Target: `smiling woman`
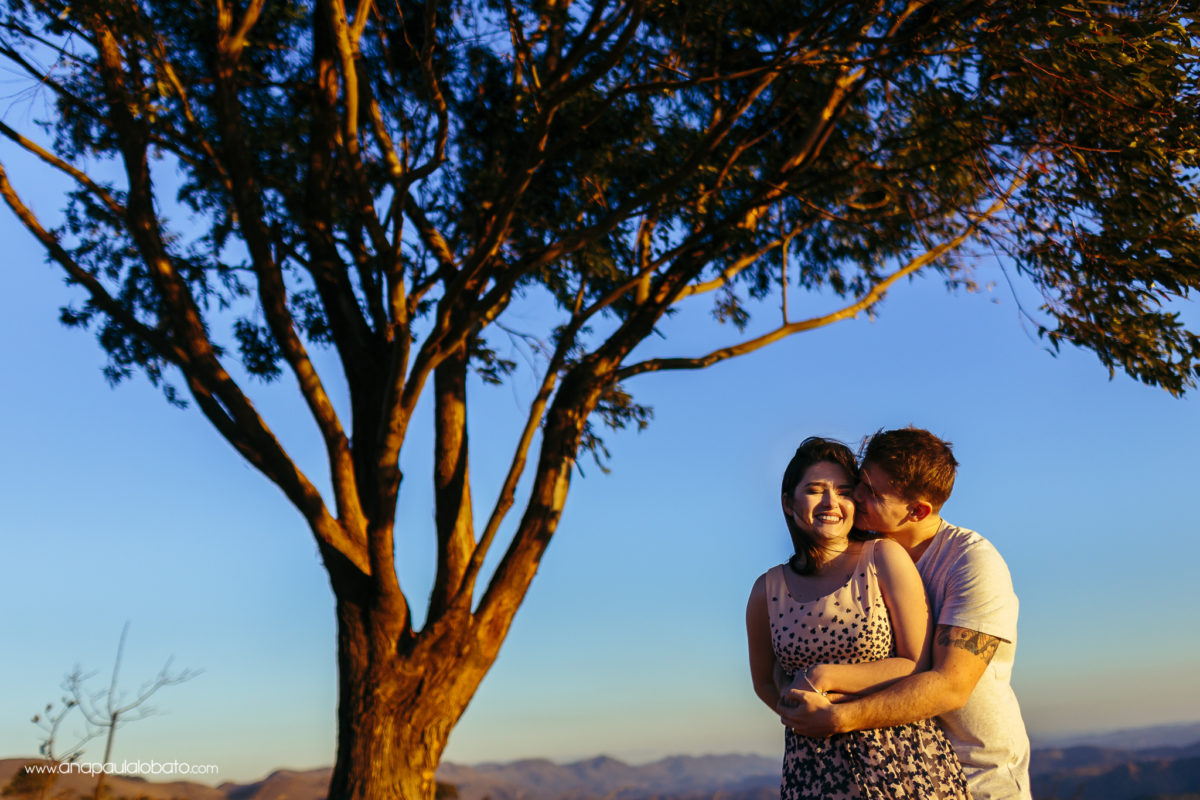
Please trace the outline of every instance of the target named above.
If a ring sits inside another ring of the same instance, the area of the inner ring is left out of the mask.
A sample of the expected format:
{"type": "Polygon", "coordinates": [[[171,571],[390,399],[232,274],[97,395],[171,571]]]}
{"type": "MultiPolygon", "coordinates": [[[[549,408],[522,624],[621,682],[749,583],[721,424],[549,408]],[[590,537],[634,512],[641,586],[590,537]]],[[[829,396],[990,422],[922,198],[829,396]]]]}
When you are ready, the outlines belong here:
{"type": "Polygon", "coordinates": [[[841,466],[830,462],[822,462],[812,466],[806,473],[803,482],[795,488],[791,498],[784,497],[784,511],[801,529],[810,531],[818,542],[837,541],[847,536],[854,522],[854,505],[852,497],[855,485],[850,474],[841,466]]]}
{"type": "MultiPolygon", "coordinates": [[[[845,445],[831,440],[810,437],[802,442],[784,473],[781,489],[781,503],[795,552],[790,563],[796,574],[813,575],[826,557],[830,546],[840,547],[852,532],[854,509],[852,494],[858,481],[858,468],[853,455],[845,445]]],[[[862,538],[862,533],[855,533],[856,538],[862,538]]]]}

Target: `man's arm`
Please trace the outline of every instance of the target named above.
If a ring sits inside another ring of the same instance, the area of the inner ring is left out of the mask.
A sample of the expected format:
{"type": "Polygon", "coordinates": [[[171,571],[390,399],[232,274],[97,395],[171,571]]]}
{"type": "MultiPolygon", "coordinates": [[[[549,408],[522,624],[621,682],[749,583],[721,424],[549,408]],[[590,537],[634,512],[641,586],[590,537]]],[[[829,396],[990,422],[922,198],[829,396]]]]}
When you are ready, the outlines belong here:
{"type": "Polygon", "coordinates": [[[938,625],[936,629],[932,669],[903,679],[882,690],[844,703],[832,704],[815,692],[793,692],[788,699],[794,706],[781,708],[781,717],[784,723],[802,735],[820,737],[856,730],[888,727],[933,717],[962,707],[967,701],[1002,640],[998,637],[959,627],[938,625]]]}

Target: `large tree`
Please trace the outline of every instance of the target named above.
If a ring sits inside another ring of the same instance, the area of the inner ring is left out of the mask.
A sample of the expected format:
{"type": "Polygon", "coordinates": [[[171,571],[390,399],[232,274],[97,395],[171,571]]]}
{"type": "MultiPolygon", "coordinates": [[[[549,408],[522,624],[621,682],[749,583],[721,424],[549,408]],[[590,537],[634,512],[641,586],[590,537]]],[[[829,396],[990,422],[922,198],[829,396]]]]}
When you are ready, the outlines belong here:
{"type": "Polygon", "coordinates": [[[315,538],[337,600],[339,685],[338,743],[331,798],[428,798],[447,737],[493,661],[557,525],[580,451],[602,452],[601,425],[644,424],[648,412],[629,395],[628,380],[644,373],[705,367],[797,333],[869,311],[902,276],[940,270],[950,283],[970,280],[969,259],[987,254],[1041,289],[1045,304],[1029,311],[1050,343],[1090,347],[1105,365],[1179,394],[1196,381],[1200,339],[1180,322],[1178,303],[1200,284],[1196,24],[1169,2],[924,2],[444,0],[11,0],[0,19],[0,58],[30,81],[26,101],[46,118],[27,131],[0,120],[0,133],[73,183],[60,221],[40,220],[0,166],[0,190],[10,208],[77,288],[63,321],[97,330],[113,381],[143,371],[176,403],[193,402],[221,435],[292,501],[315,538]],[[544,297],[557,316],[543,330],[537,389],[497,499],[475,516],[468,459],[467,388],[471,369],[499,382],[513,369],[493,339],[522,298],[544,297]],[[421,395],[433,397],[437,569],[424,620],[415,620],[395,567],[393,528],[402,480],[398,460],[421,395]],[[783,320],[712,353],[640,358],[637,348],[679,303],[707,292],[716,317],[742,332],[756,300],[783,298],[783,320]],[[273,379],[290,372],[325,442],[332,493],[326,498],[256,410],[246,378],[273,379]],[[786,293],[818,289],[834,305],[815,319],[790,319],[786,293]],[[311,354],[318,347],[335,353],[349,397],[336,404],[311,354]],[[494,571],[482,565],[513,509],[518,517],[494,571]]]}

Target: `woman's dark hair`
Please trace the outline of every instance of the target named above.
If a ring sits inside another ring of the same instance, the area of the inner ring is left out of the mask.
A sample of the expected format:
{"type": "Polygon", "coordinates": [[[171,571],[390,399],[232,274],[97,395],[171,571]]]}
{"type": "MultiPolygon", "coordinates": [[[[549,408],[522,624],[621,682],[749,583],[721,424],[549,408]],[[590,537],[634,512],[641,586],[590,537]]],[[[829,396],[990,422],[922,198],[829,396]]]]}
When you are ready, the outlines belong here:
{"type": "MultiPolygon", "coordinates": [[[[853,453],[844,443],[820,437],[808,437],[800,444],[784,472],[781,489],[783,502],[789,506],[793,499],[795,490],[810,467],[821,462],[830,462],[843,468],[853,481],[858,482],[859,470],[853,453]]],[[[811,534],[798,526],[785,510],[784,516],[791,536],[795,553],[789,561],[791,568],[800,575],[810,575],[815,573],[820,562],[822,548],[811,534]]],[[[875,538],[873,534],[853,528],[850,533],[850,538],[859,541],[875,538]]]]}

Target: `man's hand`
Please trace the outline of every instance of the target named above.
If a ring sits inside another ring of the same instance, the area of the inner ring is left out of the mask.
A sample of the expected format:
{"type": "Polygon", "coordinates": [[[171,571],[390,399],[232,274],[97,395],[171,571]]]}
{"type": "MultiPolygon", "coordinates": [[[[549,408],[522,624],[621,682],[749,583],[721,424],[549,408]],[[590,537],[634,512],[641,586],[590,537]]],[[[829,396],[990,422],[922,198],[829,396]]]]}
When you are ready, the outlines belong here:
{"type": "Polygon", "coordinates": [[[827,698],[816,692],[797,689],[791,689],[782,695],[777,709],[784,725],[804,736],[816,738],[824,738],[839,732],[836,726],[837,711],[827,698]]]}
{"type": "Polygon", "coordinates": [[[785,672],[781,664],[776,661],[773,670],[773,678],[775,687],[781,698],[790,687],[793,680],[793,676],[785,672]]]}

